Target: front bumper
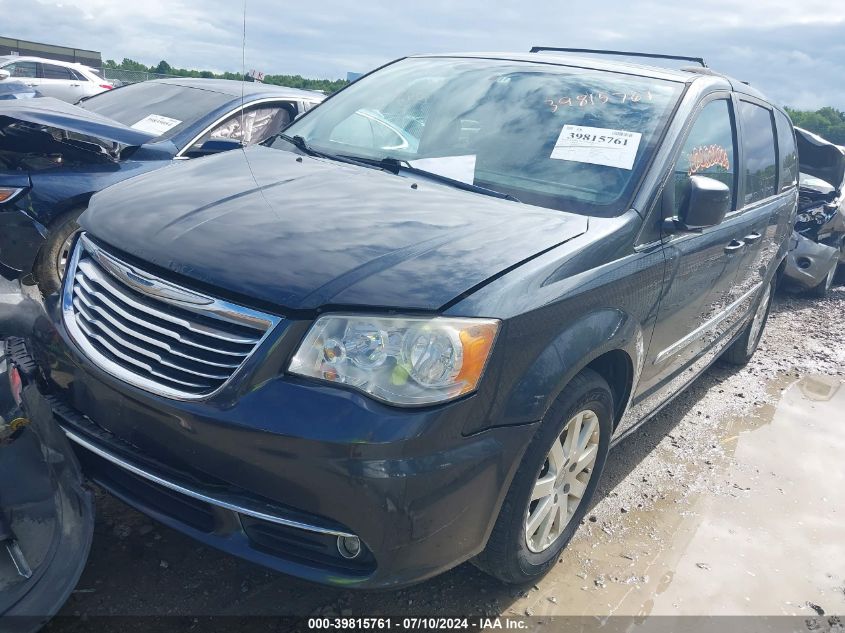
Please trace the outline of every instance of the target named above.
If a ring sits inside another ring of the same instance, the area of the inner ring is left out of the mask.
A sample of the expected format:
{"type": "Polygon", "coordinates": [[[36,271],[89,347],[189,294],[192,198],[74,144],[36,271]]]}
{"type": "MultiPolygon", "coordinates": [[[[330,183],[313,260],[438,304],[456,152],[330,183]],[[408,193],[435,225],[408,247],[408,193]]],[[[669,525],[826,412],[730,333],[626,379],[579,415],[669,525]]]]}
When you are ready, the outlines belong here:
{"type": "Polygon", "coordinates": [[[801,287],[808,289],[816,287],[826,278],[832,267],[838,264],[840,252],[837,248],[816,242],[793,231],[791,239],[791,246],[787,256],[787,261],[784,274],[789,281],[801,287]]]}
{"type": "Polygon", "coordinates": [[[51,367],[40,394],[74,443],[86,473],[132,506],[168,525],[219,549],[301,578],[339,586],[376,588],[404,586],[436,575],[478,554],[484,547],[513,474],[534,430],[535,424],[495,428],[467,437],[460,432],[474,407],[471,398],[430,409],[400,410],[375,403],[357,394],[277,376],[230,399],[225,393],[213,402],[180,402],[162,398],[119,382],[89,363],[57,324],[46,319],[36,326],[35,350],[40,367],[51,367]],[[345,535],[356,535],[365,546],[363,555],[352,561],[339,556],[336,539],[345,535]]]}

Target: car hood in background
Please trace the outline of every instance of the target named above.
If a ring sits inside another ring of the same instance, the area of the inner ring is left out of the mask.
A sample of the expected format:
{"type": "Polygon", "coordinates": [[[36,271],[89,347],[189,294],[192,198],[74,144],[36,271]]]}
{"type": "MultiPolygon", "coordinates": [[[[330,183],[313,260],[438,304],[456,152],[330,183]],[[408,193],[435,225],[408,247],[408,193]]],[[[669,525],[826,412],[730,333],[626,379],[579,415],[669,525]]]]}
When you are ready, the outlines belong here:
{"type": "Polygon", "coordinates": [[[41,96],[35,89],[21,82],[15,81],[5,80],[0,83],[0,100],[5,100],[28,99],[41,96]]]}
{"type": "Polygon", "coordinates": [[[283,308],[311,310],[323,306],[366,306],[434,310],[514,266],[587,231],[587,217],[530,206],[368,168],[335,163],[259,146],[174,165],[121,183],[96,194],[79,222],[93,237],[129,255],[233,295],[272,303],[283,308]]]}
{"type": "Polygon", "coordinates": [[[128,146],[137,146],[148,142],[156,136],[134,129],[90,111],[54,98],[44,97],[35,99],[0,101],[0,127],[4,118],[55,128],[128,146]]]}
{"type": "Polygon", "coordinates": [[[802,173],[814,176],[832,185],[838,190],[842,189],[845,178],[845,148],[840,147],[815,134],[801,128],[795,128],[800,169],[802,173]]]}

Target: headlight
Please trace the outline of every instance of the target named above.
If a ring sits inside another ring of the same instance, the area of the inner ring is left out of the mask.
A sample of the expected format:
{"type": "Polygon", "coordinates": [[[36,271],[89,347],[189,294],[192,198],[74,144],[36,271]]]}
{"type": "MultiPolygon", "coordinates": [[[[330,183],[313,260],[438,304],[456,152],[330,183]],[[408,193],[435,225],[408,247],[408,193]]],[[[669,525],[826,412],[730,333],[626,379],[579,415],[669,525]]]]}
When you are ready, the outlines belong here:
{"type": "Polygon", "coordinates": [[[0,187],[0,203],[10,202],[14,198],[24,190],[22,188],[0,187]]]}
{"type": "Polygon", "coordinates": [[[445,401],[475,390],[482,375],[499,327],[499,321],[490,319],[454,318],[437,317],[433,318],[387,318],[352,315],[327,315],[319,318],[310,329],[291,362],[289,369],[291,373],[347,385],[388,403],[399,405],[425,405],[445,401]]]}

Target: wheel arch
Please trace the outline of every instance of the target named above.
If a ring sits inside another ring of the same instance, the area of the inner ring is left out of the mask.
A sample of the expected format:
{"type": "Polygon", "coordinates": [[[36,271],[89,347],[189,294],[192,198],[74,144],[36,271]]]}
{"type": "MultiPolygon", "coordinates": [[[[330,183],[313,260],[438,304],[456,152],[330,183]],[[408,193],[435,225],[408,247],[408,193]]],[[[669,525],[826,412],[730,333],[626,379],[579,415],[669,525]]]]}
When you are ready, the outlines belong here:
{"type": "Polygon", "coordinates": [[[495,416],[498,424],[516,424],[541,420],[564,388],[575,376],[588,367],[601,375],[610,385],[614,398],[614,425],[618,424],[628,404],[645,350],[644,335],[638,320],[619,309],[605,308],[587,313],[555,335],[521,373],[520,379],[507,392],[501,405],[501,414],[495,416]]]}
{"type": "Polygon", "coordinates": [[[613,394],[614,408],[614,429],[618,425],[629,401],[633,387],[634,365],[632,358],[627,352],[621,349],[613,349],[602,354],[588,363],[583,369],[591,369],[603,377],[607,382],[613,394]]]}

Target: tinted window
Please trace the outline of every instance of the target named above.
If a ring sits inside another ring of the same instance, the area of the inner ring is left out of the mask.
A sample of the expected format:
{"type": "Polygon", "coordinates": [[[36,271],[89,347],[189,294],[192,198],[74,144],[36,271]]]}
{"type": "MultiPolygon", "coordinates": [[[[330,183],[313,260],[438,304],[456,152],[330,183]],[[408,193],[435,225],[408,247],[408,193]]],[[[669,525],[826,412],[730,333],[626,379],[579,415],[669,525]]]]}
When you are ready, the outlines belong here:
{"type": "Polygon", "coordinates": [[[67,68],[60,66],[50,64],[42,63],[43,79],[66,80],[76,79],[67,68]]]}
{"type": "Polygon", "coordinates": [[[703,175],[725,183],[731,190],[732,198],[736,188],[736,155],[735,138],[730,106],[728,100],[717,100],[707,104],[701,111],[691,129],[674,169],[675,191],[675,214],[677,214],[686,202],[690,187],[690,177],[694,175],[703,175]]]}
{"type": "MultiPolygon", "coordinates": [[[[287,134],[301,136],[317,149],[367,159],[425,160],[423,169],[458,174],[458,179],[512,195],[527,204],[593,215],[612,216],[627,210],[631,195],[645,169],[682,89],[680,84],[659,79],[547,64],[480,59],[421,58],[401,60],[357,81],[288,128],[287,134]]],[[[273,146],[291,148],[280,140],[273,146]]]]}
{"type": "Polygon", "coordinates": [[[35,62],[16,62],[12,64],[2,67],[9,72],[12,77],[27,78],[35,78],[37,75],[35,62]]]}
{"type": "Polygon", "coordinates": [[[781,190],[789,187],[798,180],[799,169],[797,152],[792,124],[789,118],[780,111],[776,111],[775,116],[777,125],[778,137],[778,148],[780,159],[780,186],[781,190]]]}
{"type": "Polygon", "coordinates": [[[234,100],[234,96],[213,91],[150,81],[146,81],[103,92],[82,102],[79,106],[129,126],[156,132],[161,136],[172,136],[223,105],[234,100]],[[154,120],[150,126],[150,118],[154,120]]]}
{"type": "Polygon", "coordinates": [[[748,102],[741,101],[739,111],[742,128],[745,169],[745,195],[744,204],[747,205],[776,194],[778,174],[772,115],[770,110],[748,102]]]}

